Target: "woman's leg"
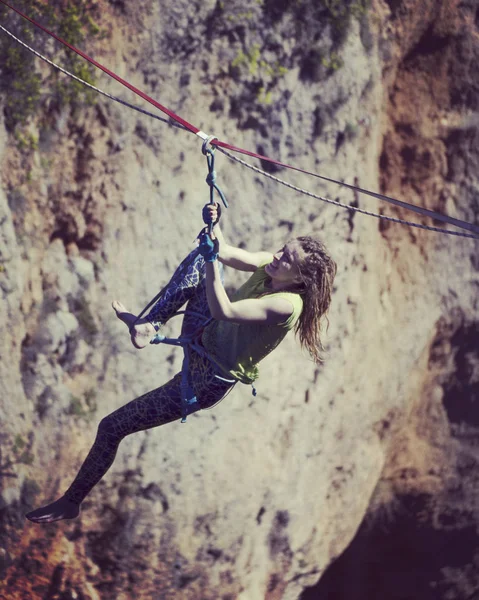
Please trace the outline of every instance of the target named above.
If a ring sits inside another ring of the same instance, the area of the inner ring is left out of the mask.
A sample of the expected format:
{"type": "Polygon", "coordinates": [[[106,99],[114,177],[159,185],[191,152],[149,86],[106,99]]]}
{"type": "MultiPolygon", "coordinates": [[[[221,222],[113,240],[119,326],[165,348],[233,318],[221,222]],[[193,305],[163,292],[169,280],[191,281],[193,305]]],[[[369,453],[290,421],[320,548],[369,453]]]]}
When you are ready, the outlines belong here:
{"type": "MultiPolygon", "coordinates": [[[[155,325],[161,325],[170,319],[184,304],[188,303],[185,317],[193,311],[205,316],[205,321],[210,315],[206,297],[205,282],[205,261],[195,248],[181,263],[164,289],[160,298],[146,317],[149,322],[155,325]]],[[[223,265],[219,263],[221,276],[223,277],[223,265]]]]}
{"type": "MultiPolygon", "coordinates": [[[[161,325],[167,322],[187,301],[186,313],[183,321],[182,334],[191,333],[203,324],[210,316],[206,295],[205,284],[205,265],[203,257],[195,249],[184,259],[175,272],[167,285],[163,288],[161,296],[150,311],[147,316],[138,321],[135,315],[129,312],[118,300],[112,303],[117,315],[130,329],[133,344],[138,348],[144,348],[161,325]]],[[[223,278],[223,267],[220,262],[220,273],[223,278]]]]}
{"type": "Polygon", "coordinates": [[[51,522],[66,518],[73,518],[79,514],[79,506],[85,497],[100,480],[113,463],[119,444],[123,438],[132,433],[161,425],[179,419],[181,415],[181,395],[180,390],[181,374],[178,374],[165,385],[147,393],[115,411],[100,421],[95,441],[77,476],[63,497],[51,504],[33,511],[25,515],[31,520],[37,522],[51,522]]]}
{"type": "MultiPolygon", "coordinates": [[[[179,419],[182,415],[181,374],[177,374],[173,379],[163,386],[147,393],[122,407],[103,419],[99,425],[96,439],[77,476],[62,498],[51,504],[33,511],[25,515],[32,521],[42,523],[77,517],[79,511],[79,505],[91,490],[101,479],[113,463],[119,444],[123,438],[135,432],[159,426],[179,419]]],[[[215,405],[231,389],[232,385],[217,379],[212,365],[208,360],[192,352],[190,364],[190,380],[197,397],[198,403],[190,407],[189,413],[215,405]]]]}

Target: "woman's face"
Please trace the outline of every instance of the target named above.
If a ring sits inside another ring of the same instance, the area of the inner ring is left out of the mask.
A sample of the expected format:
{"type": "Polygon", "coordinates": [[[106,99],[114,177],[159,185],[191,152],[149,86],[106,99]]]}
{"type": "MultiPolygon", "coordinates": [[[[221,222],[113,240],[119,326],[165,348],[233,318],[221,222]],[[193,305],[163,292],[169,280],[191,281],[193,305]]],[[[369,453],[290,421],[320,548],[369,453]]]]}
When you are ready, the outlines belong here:
{"type": "Polygon", "coordinates": [[[300,244],[297,240],[292,240],[286,244],[283,248],[274,254],[274,261],[265,266],[265,272],[274,280],[278,283],[294,285],[302,281],[300,270],[301,263],[304,259],[305,254],[300,244]]]}

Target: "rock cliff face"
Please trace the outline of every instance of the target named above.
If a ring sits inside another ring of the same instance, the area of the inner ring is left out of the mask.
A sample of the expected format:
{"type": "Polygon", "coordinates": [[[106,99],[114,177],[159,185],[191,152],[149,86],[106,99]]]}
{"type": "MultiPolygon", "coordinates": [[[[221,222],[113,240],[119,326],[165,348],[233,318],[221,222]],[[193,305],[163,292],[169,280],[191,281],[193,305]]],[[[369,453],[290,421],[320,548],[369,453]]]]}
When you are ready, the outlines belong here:
{"type": "MultiPolygon", "coordinates": [[[[257,397],[239,386],[220,406],[176,424],[132,436],[123,441],[112,469],[85,501],[80,519],[42,527],[24,521],[24,511],[56,498],[69,484],[94,439],[98,420],[119,406],[168,379],[181,367],[181,354],[159,346],[137,352],[111,310],[109,301],[116,297],[137,312],[162,287],[201,226],[200,209],[208,197],[205,163],[198,139],[101,98],[95,105],[42,112],[29,125],[39,147],[26,150],[1,126],[0,251],[1,326],[0,591],[8,598],[289,600],[300,598],[474,598],[478,588],[477,505],[478,284],[477,242],[389,224],[304,197],[217,155],[218,178],[232,205],[224,216],[224,233],[233,244],[274,249],[293,236],[311,232],[322,237],[339,265],[327,339],[328,357],[318,369],[302,353],[292,337],[262,363],[257,397]],[[440,558],[430,558],[440,545],[440,558]]],[[[478,145],[477,4],[408,0],[375,2],[364,12],[361,3],[273,2],[129,2],[101,1],[101,23],[110,34],[87,52],[208,133],[288,162],[478,223],[478,145]]],[[[409,215],[350,192],[283,170],[278,176],[333,199],[408,219],[409,215]]],[[[120,86],[102,76],[98,87],[127,98],[120,86]]],[[[228,271],[227,289],[236,288],[244,278],[228,271]]]]}

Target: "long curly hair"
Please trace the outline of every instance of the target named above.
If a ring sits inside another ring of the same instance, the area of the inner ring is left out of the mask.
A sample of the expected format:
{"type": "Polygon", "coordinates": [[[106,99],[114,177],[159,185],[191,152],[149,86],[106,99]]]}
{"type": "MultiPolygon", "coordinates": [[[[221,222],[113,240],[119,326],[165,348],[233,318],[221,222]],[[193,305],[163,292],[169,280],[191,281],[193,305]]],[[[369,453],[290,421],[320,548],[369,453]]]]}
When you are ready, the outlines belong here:
{"type": "Polygon", "coordinates": [[[316,364],[324,362],[321,354],[324,350],[321,339],[323,317],[326,321],[326,330],[329,324],[326,314],[330,306],[332,297],[334,279],[337,271],[337,265],[331,257],[324,244],[319,240],[309,236],[296,237],[306,255],[299,265],[302,281],[297,291],[303,298],[303,310],[295,326],[295,334],[299,336],[301,346],[307,350],[316,364]]]}

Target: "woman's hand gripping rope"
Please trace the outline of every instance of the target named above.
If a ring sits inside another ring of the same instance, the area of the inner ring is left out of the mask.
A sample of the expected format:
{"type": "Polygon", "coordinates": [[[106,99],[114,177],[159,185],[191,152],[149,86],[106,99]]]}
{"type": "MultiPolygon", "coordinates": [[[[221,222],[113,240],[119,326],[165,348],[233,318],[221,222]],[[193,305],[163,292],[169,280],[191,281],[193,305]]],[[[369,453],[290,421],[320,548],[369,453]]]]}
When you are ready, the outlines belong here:
{"type": "Polygon", "coordinates": [[[211,202],[206,204],[203,208],[202,213],[203,220],[205,224],[209,225],[211,223],[213,227],[219,223],[221,217],[222,211],[221,206],[218,202],[212,203],[211,202]]]}
{"type": "Polygon", "coordinates": [[[219,221],[221,216],[221,206],[217,203],[209,203],[204,206],[202,213],[203,219],[207,226],[201,230],[198,236],[198,250],[204,258],[205,262],[213,262],[217,259],[219,251],[219,242],[212,230],[212,226],[216,225],[219,221]]]}

